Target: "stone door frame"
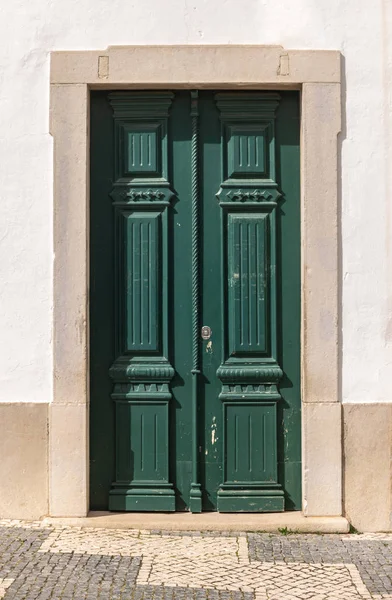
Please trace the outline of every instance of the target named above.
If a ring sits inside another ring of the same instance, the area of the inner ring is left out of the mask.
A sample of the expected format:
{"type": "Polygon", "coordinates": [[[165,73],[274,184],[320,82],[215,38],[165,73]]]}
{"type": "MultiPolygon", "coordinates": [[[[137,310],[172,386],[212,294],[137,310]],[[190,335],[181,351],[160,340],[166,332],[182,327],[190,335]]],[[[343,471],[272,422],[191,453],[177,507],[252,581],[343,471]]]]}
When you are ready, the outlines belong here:
{"type": "Polygon", "coordinates": [[[89,508],[89,115],[90,89],[298,89],[301,95],[301,374],[302,400],[302,511],[305,516],[342,516],[342,436],[339,379],[338,286],[338,136],[341,126],[341,57],[338,51],[310,50],[286,50],[279,46],[199,46],[141,46],[111,47],[103,51],[78,51],[52,52],[51,57],[50,128],[54,145],[54,396],[49,408],[49,515],[55,517],[81,517],[87,515],[89,508]]]}

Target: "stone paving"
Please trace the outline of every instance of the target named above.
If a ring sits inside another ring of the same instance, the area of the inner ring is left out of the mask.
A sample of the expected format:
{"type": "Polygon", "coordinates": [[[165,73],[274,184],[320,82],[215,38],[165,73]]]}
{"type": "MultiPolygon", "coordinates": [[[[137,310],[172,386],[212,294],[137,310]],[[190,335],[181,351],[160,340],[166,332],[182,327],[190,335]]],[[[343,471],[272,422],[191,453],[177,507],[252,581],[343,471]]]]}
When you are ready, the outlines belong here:
{"type": "Polygon", "coordinates": [[[351,535],[327,535],[293,534],[284,530],[279,534],[255,533],[179,532],[143,531],[49,526],[39,522],[0,521],[0,599],[11,600],[212,600],[392,600],[392,535],[385,534],[351,535]]]}

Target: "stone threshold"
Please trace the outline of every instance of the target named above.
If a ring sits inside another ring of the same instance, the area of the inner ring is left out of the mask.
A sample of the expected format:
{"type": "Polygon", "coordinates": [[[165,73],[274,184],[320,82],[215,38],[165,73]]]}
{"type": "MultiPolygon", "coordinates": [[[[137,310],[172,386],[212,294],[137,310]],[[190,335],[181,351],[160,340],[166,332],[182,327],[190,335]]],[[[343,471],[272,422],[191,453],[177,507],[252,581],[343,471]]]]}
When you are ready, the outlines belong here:
{"type": "Polygon", "coordinates": [[[245,513],[232,514],[211,512],[198,514],[186,513],[117,513],[94,511],[88,513],[88,517],[45,517],[41,523],[56,526],[67,526],[118,529],[133,529],[175,531],[229,531],[262,532],[278,532],[283,529],[294,533],[348,533],[350,528],[348,520],[342,516],[326,517],[306,517],[300,512],[268,513],[259,514],[245,513]]]}

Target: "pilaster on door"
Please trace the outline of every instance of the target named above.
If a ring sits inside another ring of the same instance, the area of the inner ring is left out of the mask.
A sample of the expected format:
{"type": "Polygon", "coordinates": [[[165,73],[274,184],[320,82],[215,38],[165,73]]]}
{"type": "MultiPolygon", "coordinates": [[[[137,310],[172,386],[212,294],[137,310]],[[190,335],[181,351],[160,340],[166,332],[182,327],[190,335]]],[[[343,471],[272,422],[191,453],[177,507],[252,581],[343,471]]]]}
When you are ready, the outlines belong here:
{"type": "Polygon", "coordinates": [[[224,451],[223,482],[218,492],[218,510],[225,512],[264,510],[269,511],[284,511],[284,493],[278,481],[277,432],[277,404],[281,399],[278,386],[283,373],[277,359],[276,275],[277,271],[276,234],[276,209],[279,196],[275,170],[275,117],[280,97],[274,93],[246,94],[220,94],[216,95],[222,126],[222,163],[223,181],[217,194],[221,208],[222,278],[222,303],[225,310],[222,345],[223,359],[217,374],[222,383],[221,399],[223,407],[224,451]]]}
{"type": "Polygon", "coordinates": [[[109,510],[175,511],[175,498],[173,486],[169,479],[169,413],[172,396],[169,386],[175,372],[168,359],[168,210],[174,194],[168,179],[168,154],[167,125],[173,94],[169,92],[160,93],[114,93],[110,95],[115,131],[115,180],[111,194],[115,213],[116,304],[115,333],[116,359],[109,372],[114,384],[112,396],[116,409],[116,474],[109,497],[109,510]]]}

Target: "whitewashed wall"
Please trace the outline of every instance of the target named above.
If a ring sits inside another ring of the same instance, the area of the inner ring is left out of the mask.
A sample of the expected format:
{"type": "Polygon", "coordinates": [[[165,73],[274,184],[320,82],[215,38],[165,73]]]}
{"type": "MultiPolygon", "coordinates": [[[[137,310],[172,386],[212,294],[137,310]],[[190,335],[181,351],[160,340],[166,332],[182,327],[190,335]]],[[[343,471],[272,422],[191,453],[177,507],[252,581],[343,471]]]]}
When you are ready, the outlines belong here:
{"type": "Polygon", "coordinates": [[[345,57],[345,109],[342,139],[342,320],[343,357],[342,396],[345,402],[392,401],[392,21],[392,0],[235,0],[155,0],[148,2],[137,0],[3,0],[0,7],[0,402],[48,402],[52,395],[51,331],[52,327],[52,142],[48,132],[49,90],[49,54],[51,50],[103,49],[110,45],[149,44],[278,44],[288,48],[339,49],[345,57]]]}

